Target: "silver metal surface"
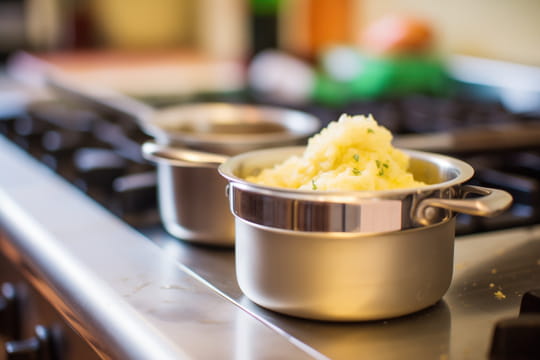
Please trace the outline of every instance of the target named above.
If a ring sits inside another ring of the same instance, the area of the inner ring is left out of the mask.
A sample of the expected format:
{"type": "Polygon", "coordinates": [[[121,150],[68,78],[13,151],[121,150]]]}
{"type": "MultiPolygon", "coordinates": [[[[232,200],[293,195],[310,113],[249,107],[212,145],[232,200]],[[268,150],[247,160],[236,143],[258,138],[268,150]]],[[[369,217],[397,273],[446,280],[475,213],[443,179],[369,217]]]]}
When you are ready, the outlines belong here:
{"type": "Polygon", "coordinates": [[[168,145],[147,142],[142,146],[143,156],[157,164],[159,209],[161,220],[167,231],[174,236],[183,240],[212,245],[225,246],[232,246],[235,240],[234,227],[234,218],[229,211],[225,191],[228,182],[217,173],[217,166],[228,158],[223,155],[195,151],[183,148],[174,148],[168,145]]]}
{"type": "Polygon", "coordinates": [[[337,321],[359,321],[383,319],[405,315],[426,308],[440,300],[448,288],[452,275],[455,222],[453,218],[440,224],[408,230],[376,234],[304,232],[282,230],[253,225],[237,218],[236,223],[236,270],[238,283],[243,292],[249,299],[266,308],[282,313],[310,319],[337,321]]]}
{"type": "Polygon", "coordinates": [[[310,114],[285,108],[242,104],[216,103],[202,103],[180,105],[166,108],[159,111],[145,123],[143,129],[161,143],[177,145],[218,154],[233,155],[256,149],[299,144],[305,143],[307,138],[319,130],[320,124],[317,118],[310,114]]]}
{"type": "Polygon", "coordinates": [[[420,223],[426,225],[431,224],[431,208],[440,208],[449,210],[453,212],[461,213],[478,216],[497,216],[510,207],[513,199],[510,194],[505,191],[477,186],[469,185],[465,185],[461,187],[462,194],[476,194],[480,196],[472,199],[447,199],[427,198],[420,201],[415,210],[415,219],[420,223]]]}
{"type": "Polygon", "coordinates": [[[218,175],[216,168],[189,167],[168,165],[161,162],[157,164],[158,180],[158,192],[159,208],[161,220],[166,229],[173,235],[184,240],[209,244],[225,246],[232,246],[235,240],[234,231],[234,219],[228,208],[228,203],[225,195],[226,181],[218,175]]]}
{"type": "Polygon", "coordinates": [[[187,167],[209,167],[217,169],[217,166],[226,161],[229,157],[223,155],[191,150],[186,148],[174,147],[156,143],[152,141],[147,141],[142,146],[143,155],[149,160],[158,163],[163,163],[169,165],[178,167],[182,166],[187,167]]]}
{"type": "Polygon", "coordinates": [[[219,167],[219,171],[229,182],[229,196],[232,213],[239,218],[258,225],[279,229],[300,231],[345,232],[367,233],[393,231],[439,223],[449,218],[454,210],[484,216],[494,214],[509,206],[512,200],[510,195],[502,190],[483,189],[490,194],[470,200],[461,199],[467,193],[462,190],[463,183],[471,178],[474,172],[473,168],[463,161],[442,155],[408,150],[404,151],[410,156],[410,169],[416,180],[426,182],[426,186],[415,188],[380,191],[317,191],[280,188],[260,185],[244,180],[247,176],[257,174],[261,169],[270,167],[292,156],[301,154],[303,147],[286,147],[253,151],[231,157],[219,167]]]}
{"type": "Polygon", "coordinates": [[[305,345],[300,346],[281,336],[207,286],[175,258],[102,208],[78,190],[0,136],[0,251],[59,312],[81,337],[85,339],[100,356],[107,359],[242,359],[248,353],[253,358],[325,358],[305,345]],[[246,342],[246,328],[250,331],[250,343],[246,342]]]}

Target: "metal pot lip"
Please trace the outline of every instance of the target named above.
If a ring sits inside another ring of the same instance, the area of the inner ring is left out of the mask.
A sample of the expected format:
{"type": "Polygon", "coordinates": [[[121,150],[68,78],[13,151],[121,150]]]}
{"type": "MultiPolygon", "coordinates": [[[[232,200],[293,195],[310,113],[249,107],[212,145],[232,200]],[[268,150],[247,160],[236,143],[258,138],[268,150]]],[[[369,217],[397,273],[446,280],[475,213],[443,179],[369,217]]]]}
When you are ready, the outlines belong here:
{"type": "Polygon", "coordinates": [[[157,112],[150,118],[146,118],[142,125],[143,131],[149,135],[168,143],[174,143],[201,147],[217,145],[225,146],[252,145],[259,148],[266,144],[285,144],[304,139],[318,131],[321,125],[319,119],[310,113],[283,107],[235,103],[213,102],[202,102],[196,103],[184,104],[168,107],[157,112]],[[173,130],[172,127],[182,125],[189,125],[214,124],[241,124],[251,125],[259,123],[275,124],[281,126],[285,131],[253,133],[219,133],[173,130]]]}
{"type": "Polygon", "coordinates": [[[269,231],[278,233],[284,237],[282,237],[284,241],[290,241],[292,237],[304,236],[311,237],[326,237],[332,239],[341,239],[353,241],[374,238],[382,236],[395,235],[401,234],[403,236],[407,236],[422,231],[429,231],[429,229],[450,225],[455,221],[456,215],[449,216],[436,223],[418,227],[414,227],[390,231],[374,232],[361,232],[319,231],[307,231],[287,229],[258,224],[236,215],[235,216],[236,221],[241,221],[247,224],[263,231],[269,231]]]}
{"type": "Polygon", "coordinates": [[[142,146],[142,153],[144,158],[155,163],[164,165],[169,167],[186,168],[205,168],[218,169],[216,168],[228,158],[224,155],[198,151],[185,148],[175,147],[156,143],[152,141],[147,141],[142,146]]]}
{"type": "Polygon", "coordinates": [[[281,147],[251,151],[230,157],[218,167],[219,173],[229,181],[233,186],[242,190],[255,192],[266,195],[313,201],[325,201],[354,202],[361,199],[401,198],[411,194],[426,193],[461,185],[474,176],[474,170],[471,165],[461,160],[448,156],[439,154],[407,149],[400,149],[411,157],[442,165],[458,171],[456,176],[446,181],[421,187],[371,191],[320,191],[291,189],[262,185],[247,181],[236,174],[237,169],[250,160],[263,158],[270,155],[299,154],[306,148],[303,146],[293,146],[289,147],[281,147]]]}

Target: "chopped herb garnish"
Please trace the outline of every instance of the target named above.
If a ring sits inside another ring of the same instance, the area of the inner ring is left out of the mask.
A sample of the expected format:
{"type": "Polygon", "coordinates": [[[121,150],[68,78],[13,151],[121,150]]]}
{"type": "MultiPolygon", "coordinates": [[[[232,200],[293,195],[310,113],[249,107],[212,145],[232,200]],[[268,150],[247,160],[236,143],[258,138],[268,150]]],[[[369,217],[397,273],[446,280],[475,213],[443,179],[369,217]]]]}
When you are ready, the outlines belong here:
{"type": "Polygon", "coordinates": [[[372,134],[375,132],[373,129],[369,128],[367,129],[367,133],[372,134]]]}
{"type": "Polygon", "coordinates": [[[375,159],[377,168],[380,168],[381,167],[381,163],[380,160],[376,160],[375,159]]]}
{"type": "Polygon", "coordinates": [[[378,173],[378,176],[383,176],[384,174],[384,170],[382,169],[380,169],[378,173]]]}
{"type": "Polygon", "coordinates": [[[358,154],[354,154],[353,157],[353,158],[357,163],[359,160],[359,155],[358,154]]]}
{"type": "Polygon", "coordinates": [[[361,173],[361,171],[359,169],[355,168],[353,168],[352,171],[354,175],[360,175],[361,173]]]}
{"type": "Polygon", "coordinates": [[[383,166],[388,169],[389,168],[389,164],[387,163],[383,163],[383,166]]]}
{"type": "Polygon", "coordinates": [[[312,179],[311,183],[312,181],[312,190],[317,190],[317,186],[314,179],[312,179]]]}

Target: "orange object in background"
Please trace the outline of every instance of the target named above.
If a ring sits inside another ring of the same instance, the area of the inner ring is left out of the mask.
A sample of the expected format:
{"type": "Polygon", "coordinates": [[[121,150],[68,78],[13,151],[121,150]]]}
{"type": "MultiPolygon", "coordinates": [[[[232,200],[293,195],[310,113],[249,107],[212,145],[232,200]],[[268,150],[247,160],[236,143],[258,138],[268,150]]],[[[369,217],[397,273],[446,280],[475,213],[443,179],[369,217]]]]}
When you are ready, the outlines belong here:
{"type": "Polygon", "coordinates": [[[351,19],[351,9],[353,5],[353,0],[312,0],[308,7],[308,24],[309,34],[308,38],[309,44],[308,46],[310,54],[315,55],[320,53],[330,46],[340,44],[350,43],[352,39],[351,19]]]}
{"type": "Polygon", "coordinates": [[[290,54],[309,60],[314,60],[318,55],[329,47],[335,45],[349,44],[354,42],[355,36],[359,31],[360,25],[358,21],[358,0],[289,0],[280,2],[279,23],[279,48],[290,54]]]}
{"type": "Polygon", "coordinates": [[[429,50],[433,44],[434,36],[431,25],[429,23],[415,17],[403,15],[389,15],[375,21],[366,28],[361,39],[361,44],[366,50],[379,55],[386,55],[404,53],[414,53],[423,52],[429,50]]]}

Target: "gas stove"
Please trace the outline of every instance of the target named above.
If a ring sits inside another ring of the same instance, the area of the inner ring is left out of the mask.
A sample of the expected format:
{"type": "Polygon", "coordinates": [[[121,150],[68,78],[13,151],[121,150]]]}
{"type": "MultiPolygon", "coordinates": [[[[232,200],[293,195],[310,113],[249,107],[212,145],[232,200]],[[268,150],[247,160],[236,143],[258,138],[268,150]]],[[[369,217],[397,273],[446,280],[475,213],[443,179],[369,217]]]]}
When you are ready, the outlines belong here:
{"type": "MultiPolygon", "coordinates": [[[[6,172],[0,178],[1,211],[0,222],[6,230],[0,249],[11,262],[30,268],[31,283],[38,288],[100,356],[136,358],[132,342],[147,337],[152,345],[150,350],[139,344],[140,354],[177,358],[179,353],[196,358],[211,358],[219,353],[225,358],[410,359],[474,359],[516,354],[520,343],[515,341],[516,332],[523,342],[538,336],[539,320],[531,314],[539,312],[540,264],[540,115],[511,113],[499,103],[467,97],[439,98],[418,95],[399,99],[357,102],[340,109],[311,105],[300,108],[318,116],[324,124],[337,118],[340,113],[370,113],[396,135],[396,143],[404,146],[447,153],[471,163],[477,172],[470,183],[507,190],[514,196],[514,204],[504,215],[493,218],[479,218],[458,214],[454,277],[450,289],[441,301],[429,309],[402,318],[362,323],[331,323],[298,319],[274,313],[257,306],[244,297],[236,282],[233,249],[197,246],[172,237],[162,229],[157,211],[155,168],[141,157],[140,144],[148,138],[131,119],[69,99],[55,96],[32,102],[20,112],[4,116],[0,121],[0,158],[6,172]],[[117,324],[127,317],[103,319],[104,309],[99,297],[79,298],[73,292],[81,289],[80,281],[107,283],[107,291],[95,290],[120,313],[132,312],[128,325],[117,324]],[[84,265],[86,277],[65,280],[54,271],[77,267],[84,265]],[[117,339],[111,340],[89,330],[104,329],[104,324],[113,326],[117,339]],[[151,288],[157,294],[179,290],[183,295],[154,299],[151,288]],[[214,342],[218,350],[210,350],[203,341],[191,341],[194,335],[214,342]],[[59,254],[67,251],[74,264],[63,264],[59,254]],[[150,327],[138,324],[133,315],[150,323],[150,327]],[[140,330],[141,334],[130,334],[129,324],[140,330]],[[48,240],[59,248],[45,251],[48,240]],[[43,232],[55,235],[58,239],[43,238],[43,232]],[[203,324],[219,324],[220,331],[203,324]],[[187,322],[189,331],[178,329],[187,322]],[[518,333],[523,326],[531,331],[518,333]],[[63,223],[67,230],[58,232],[63,223]],[[84,236],[76,231],[85,228],[84,236]]],[[[261,102],[243,94],[233,96],[203,99],[234,102],[261,102]]]]}
{"type": "MultiPolygon", "coordinates": [[[[491,219],[458,216],[457,235],[463,235],[527,225],[537,224],[540,220],[540,134],[540,115],[517,115],[506,110],[498,103],[477,101],[459,98],[437,98],[425,96],[412,96],[389,101],[367,101],[355,103],[339,109],[311,106],[301,109],[316,115],[321,121],[322,126],[338,118],[341,113],[358,114],[373,114],[378,121],[396,134],[395,145],[404,147],[447,153],[465,160],[475,168],[476,174],[471,183],[482,186],[502,188],[514,196],[514,205],[505,215],[491,219]]],[[[140,147],[144,141],[150,139],[132,118],[102,111],[72,99],[55,98],[30,103],[20,115],[3,119],[0,123],[0,131],[4,136],[132,226],[139,229],[159,224],[156,203],[156,179],[154,166],[142,158],[140,147]]],[[[254,102],[248,96],[239,96],[235,98],[218,98],[213,101],[254,102]]]]}

